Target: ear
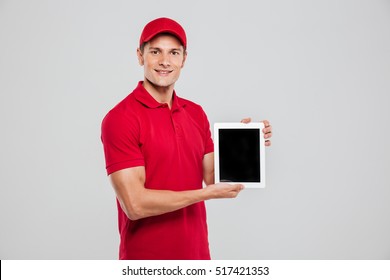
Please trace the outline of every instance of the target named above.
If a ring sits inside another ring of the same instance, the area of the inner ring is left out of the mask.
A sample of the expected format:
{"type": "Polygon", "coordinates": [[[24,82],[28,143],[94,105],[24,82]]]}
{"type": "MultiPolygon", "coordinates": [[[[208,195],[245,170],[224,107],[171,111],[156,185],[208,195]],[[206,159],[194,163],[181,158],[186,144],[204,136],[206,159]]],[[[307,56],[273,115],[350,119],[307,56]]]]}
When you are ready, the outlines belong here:
{"type": "Polygon", "coordinates": [[[141,66],[145,65],[144,64],[144,60],[143,55],[140,49],[138,47],[137,49],[137,55],[140,67],[141,66]]]}
{"type": "Polygon", "coordinates": [[[181,68],[183,68],[184,67],[187,56],[187,51],[184,51],[183,59],[181,68]]]}

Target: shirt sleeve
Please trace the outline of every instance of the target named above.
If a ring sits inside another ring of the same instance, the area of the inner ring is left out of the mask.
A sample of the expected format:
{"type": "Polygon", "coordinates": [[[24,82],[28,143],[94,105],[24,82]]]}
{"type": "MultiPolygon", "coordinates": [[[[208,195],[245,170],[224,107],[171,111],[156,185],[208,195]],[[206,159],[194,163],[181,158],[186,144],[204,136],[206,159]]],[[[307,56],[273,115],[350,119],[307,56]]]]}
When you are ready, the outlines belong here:
{"type": "Polygon", "coordinates": [[[116,171],[127,168],[138,166],[144,166],[144,158],[140,148],[140,140],[139,142],[140,129],[136,119],[113,111],[110,111],[102,121],[101,138],[103,144],[106,164],[106,169],[108,175],[116,171]]]}

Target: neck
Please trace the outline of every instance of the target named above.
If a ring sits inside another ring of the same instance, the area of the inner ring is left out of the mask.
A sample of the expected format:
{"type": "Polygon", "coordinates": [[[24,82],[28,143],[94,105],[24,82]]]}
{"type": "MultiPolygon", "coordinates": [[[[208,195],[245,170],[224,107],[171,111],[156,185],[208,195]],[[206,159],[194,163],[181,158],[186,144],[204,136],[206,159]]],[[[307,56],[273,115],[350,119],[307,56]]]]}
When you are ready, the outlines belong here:
{"type": "Polygon", "coordinates": [[[150,81],[145,78],[143,84],[144,87],[154,99],[160,103],[167,103],[170,108],[171,108],[173,96],[174,85],[167,86],[165,87],[156,85],[151,83],[150,81]]]}

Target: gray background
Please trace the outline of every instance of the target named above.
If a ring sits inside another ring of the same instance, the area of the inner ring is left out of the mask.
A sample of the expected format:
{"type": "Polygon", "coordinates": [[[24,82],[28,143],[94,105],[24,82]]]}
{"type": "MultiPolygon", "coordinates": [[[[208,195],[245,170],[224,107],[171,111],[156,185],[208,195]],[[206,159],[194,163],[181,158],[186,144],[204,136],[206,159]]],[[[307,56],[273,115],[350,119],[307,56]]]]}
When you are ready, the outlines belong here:
{"type": "Polygon", "coordinates": [[[235,121],[250,115],[255,120],[269,119],[274,127],[273,146],[267,150],[267,188],[262,190],[246,190],[235,200],[207,201],[211,251],[214,259],[390,259],[390,154],[389,111],[390,97],[390,1],[377,0],[341,1],[244,1],[88,1],[0,0],[0,227],[0,259],[117,259],[118,243],[115,197],[105,173],[103,152],[100,140],[100,123],[106,112],[127,95],[143,77],[143,69],[137,65],[136,48],[141,30],[149,20],[162,16],[172,17],[183,24],[189,39],[189,58],[176,88],[179,95],[201,104],[209,116],[210,122],[235,121]]]}

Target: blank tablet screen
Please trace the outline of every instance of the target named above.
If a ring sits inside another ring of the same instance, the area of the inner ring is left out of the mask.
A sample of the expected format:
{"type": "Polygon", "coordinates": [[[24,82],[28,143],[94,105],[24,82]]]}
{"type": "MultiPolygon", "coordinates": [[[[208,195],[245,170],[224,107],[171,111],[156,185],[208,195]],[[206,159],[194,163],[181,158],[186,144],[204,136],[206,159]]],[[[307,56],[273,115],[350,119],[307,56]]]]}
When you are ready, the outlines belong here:
{"type": "Polygon", "coordinates": [[[219,137],[219,160],[220,182],[261,182],[260,165],[260,129],[241,129],[227,128],[225,129],[219,129],[218,135],[219,137]]]}

